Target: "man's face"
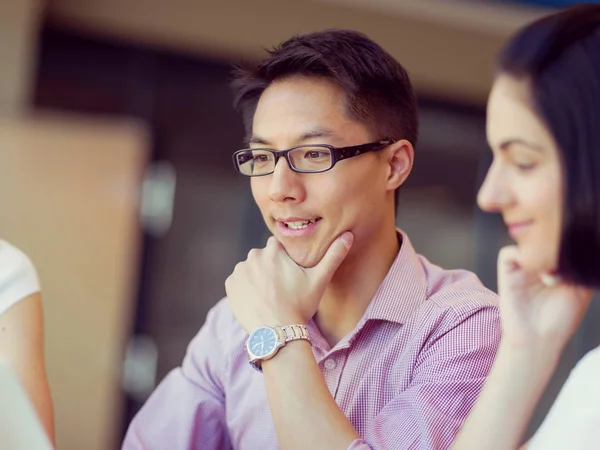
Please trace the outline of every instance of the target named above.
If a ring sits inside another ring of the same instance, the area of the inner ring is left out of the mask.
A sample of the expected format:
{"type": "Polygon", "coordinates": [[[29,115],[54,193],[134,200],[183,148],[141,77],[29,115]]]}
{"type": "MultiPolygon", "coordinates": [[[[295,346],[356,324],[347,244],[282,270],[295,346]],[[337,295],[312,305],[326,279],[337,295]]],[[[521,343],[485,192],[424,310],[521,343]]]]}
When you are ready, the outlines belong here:
{"type": "MultiPolygon", "coordinates": [[[[390,165],[385,151],[381,154],[369,153],[338,162],[331,170],[320,173],[297,173],[292,171],[284,157],[278,160],[274,173],[264,176],[250,178],[253,196],[271,233],[278,239],[295,262],[304,267],[312,267],[319,262],[333,241],[346,230],[353,231],[355,239],[351,253],[356,253],[371,239],[375,239],[385,217],[392,213],[394,189],[389,182],[390,165]]],[[[265,90],[258,103],[254,118],[251,147],[284,150],[300,145],[311,144],[327,144],[337,147],[365,144],[374,140],[366,126],[349,118],[344,111],[346,100],[344,91],[334,83],[324,79],[295,77],[274,83],[265,90]]]]}

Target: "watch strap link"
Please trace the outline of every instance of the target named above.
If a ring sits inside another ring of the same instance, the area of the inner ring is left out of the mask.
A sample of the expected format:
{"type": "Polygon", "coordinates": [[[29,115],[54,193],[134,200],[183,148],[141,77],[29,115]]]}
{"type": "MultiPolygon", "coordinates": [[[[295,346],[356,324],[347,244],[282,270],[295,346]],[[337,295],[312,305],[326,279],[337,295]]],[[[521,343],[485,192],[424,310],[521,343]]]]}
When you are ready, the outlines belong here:
{"type": "Polygon", "coordinates": [[[291,325],[286,325],[278,327],[278,328],[282,334],[281,337],[283,342],[287,343],[291,341],[302,339],[306,340],[310,343],[310,338],[308,330],[306,325],[300,324],[295,324],[291,325]]]}

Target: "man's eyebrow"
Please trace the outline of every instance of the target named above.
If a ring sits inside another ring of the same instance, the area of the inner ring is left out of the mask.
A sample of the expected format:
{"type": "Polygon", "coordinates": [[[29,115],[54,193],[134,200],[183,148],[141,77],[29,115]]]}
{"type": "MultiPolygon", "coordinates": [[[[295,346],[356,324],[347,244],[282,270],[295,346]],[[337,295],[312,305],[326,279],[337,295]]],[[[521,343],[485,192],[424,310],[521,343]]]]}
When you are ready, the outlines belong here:
{"type": "Polygon", "coordinates": [[[252,135],[252,136],[248,142],[250,144],[258,144],[267,146],[271,144],[267,140],[256,135],[252,135]]]}
{"type": "Polygon", "coordinates": [[[328,138],[335,135],[334,131],[326,128],[316,128],[314,129],[302,134],[298,140],[300,142],[317,138],[328,138]]]}
{"type": "MultiPolygon", "coordinates": [[[[334,131],[330,129],[322,127],[318,127],[303,133],[296,139],[296,142],[299,143],[309,140],[320,138],[329,138],[335,135],[334,131]]],[[[267,139],[258,135],[253,134],[249,140],[247,144],[253,144],[267,146],[267,147],[272,146],[272,143],[267,139]]]]}

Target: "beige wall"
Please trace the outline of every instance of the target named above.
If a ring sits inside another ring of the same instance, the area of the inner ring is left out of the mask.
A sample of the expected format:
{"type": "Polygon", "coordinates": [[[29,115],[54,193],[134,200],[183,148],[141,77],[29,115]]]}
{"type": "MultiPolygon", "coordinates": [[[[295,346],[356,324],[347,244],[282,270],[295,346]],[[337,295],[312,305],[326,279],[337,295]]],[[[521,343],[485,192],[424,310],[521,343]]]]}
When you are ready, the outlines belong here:
{"type": "Polygon", "coordinates": [[[133,123],[91,120],[79,117],[0,118],[0,236],[21,248],[31,257],[39,272],[44,303],[47,366],[55,413],[57,448],[63,450],[107,450],[117,447],[116,436],[122,421],[121,382],[124,347],[130,333],[136,289],[140,229],[138,225],[140,188],[147,147],[145,130],[133,123]]]}
{"type": "Polygon", "coordinates": [[[177,0],[53,0],[50,5],[50,15],[55,23],[130,40],[189,51],[232,57],[262,55],[262,47],[270,47],[294,34],[334,27],[346,27],[363,31],[381,44],[408,68],[418,89],[423,93],[470,103],[481,104],[485,101],[492,78],[494,59],[502,44],[513,31],[542,13],[537,11],[486,6],[451,0],[310,0],[227,0],[211,1],[177,0]]]}

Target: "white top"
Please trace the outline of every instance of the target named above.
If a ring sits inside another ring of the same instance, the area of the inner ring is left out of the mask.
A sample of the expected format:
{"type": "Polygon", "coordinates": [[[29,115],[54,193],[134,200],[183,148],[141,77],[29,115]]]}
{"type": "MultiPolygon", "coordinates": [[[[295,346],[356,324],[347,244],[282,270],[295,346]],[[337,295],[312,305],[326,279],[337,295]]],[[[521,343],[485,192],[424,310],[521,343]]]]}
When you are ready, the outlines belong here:
{"type": "Polygon", "coordinates": [[[2,314],[17,302],[32,294],[40,291],[39,279],[36,270],[29,258],[22,252],[5,241],[0,240],[0,315],[2,314]]]}
{"type": "Polygon", "coordinates": [[[551,450],[555,449],[582,450],[600,450],[600,348],[596,348],[585,355],[574,368],[544,421],[528,445],[528,450],[551,450]]]}
{"type": "Polygon", "coordinates": [[[52,448],[42,424],[33,405],[11,365],[4,360],[0,359],[0,404],[0,445],[1,449],[20,450],[51,450],[52,448]]]}

